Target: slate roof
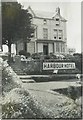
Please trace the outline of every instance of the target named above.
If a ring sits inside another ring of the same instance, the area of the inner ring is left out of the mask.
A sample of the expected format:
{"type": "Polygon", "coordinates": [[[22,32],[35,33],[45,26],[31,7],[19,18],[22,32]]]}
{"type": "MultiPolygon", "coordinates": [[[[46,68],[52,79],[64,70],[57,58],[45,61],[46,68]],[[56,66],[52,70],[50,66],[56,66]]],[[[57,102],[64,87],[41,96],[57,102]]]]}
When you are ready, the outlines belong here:
{"type": "MultiPolygon", "coordinates": [[[[55,11],[53,12],[49,12],[45,11],[33,10],[29,5],[28,10],[29,8],[32,12],[34,16],[35,17],[42,18],[53,19],[53,17],[55,17],[57,15],[55,11]]],[[[61,15],[59,15],[61,19],[61,20],[66,21],[68,20],[64,19],[61,15]]]]}
{"type": "Polygon", "coordinates": [[[51,12],[41,11],[34,10],[34,12],[36,16],[36,17],[49,18],[51,19],[52,18],[54,13],[51,12]]]}

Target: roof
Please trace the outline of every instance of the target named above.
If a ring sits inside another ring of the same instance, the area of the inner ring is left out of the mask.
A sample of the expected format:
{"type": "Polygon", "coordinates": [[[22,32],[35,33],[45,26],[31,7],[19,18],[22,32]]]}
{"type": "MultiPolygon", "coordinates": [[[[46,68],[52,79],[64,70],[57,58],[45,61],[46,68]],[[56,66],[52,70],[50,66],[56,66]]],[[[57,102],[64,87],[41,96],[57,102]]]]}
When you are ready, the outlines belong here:
{"type": "Polygon", "coordinates": [[[30,10],[34,17],[43,18],[49,19],[53,19],[58,15],[59,15],[62,21],[67,21],[67,20],[63,18],[60,14],[53,12],[49,12],[45,11],[33,10],[29,5],[28,10],[30,10]]]}
{"type": "Polygon", "coordinates": [[[36,17],[49,18],[51,19],[54,13],[51,12],[41,11],[34,10],[34,12],[36,16],[36,17]]]}

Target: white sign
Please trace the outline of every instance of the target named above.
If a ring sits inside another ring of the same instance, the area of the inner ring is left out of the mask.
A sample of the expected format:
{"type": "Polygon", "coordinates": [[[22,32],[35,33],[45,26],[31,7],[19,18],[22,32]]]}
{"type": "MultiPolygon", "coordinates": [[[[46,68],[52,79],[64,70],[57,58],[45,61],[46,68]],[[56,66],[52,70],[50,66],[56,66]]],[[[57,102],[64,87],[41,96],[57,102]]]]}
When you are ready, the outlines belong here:
{"type": "Polygon", "coordinates": [[[48,70],[61,69],[75,69],[75,63],[71,62],[67,62],[69,63],[65,62],[64,63],[62,62],[44,62],[43,65],[43,70],[48,70]]]}

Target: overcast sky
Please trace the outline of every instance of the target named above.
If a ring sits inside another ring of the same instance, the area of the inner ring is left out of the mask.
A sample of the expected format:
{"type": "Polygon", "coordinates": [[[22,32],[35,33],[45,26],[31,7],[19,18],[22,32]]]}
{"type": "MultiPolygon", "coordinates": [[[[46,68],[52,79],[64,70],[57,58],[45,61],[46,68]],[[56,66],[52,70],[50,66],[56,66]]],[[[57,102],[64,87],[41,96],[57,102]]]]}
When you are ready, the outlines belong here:
{"type": "Polygon", "coordinates": [[[33,7],[31,8],[36,10],[43,11],[54,12],[58,6],[59,8],[60,6],[61,11],[61,15],[66,19],[67,19],[67,43],[68,47],[73,48],[77,49],[76,50],[76,52],[81,52],[81,4],[80,0],[16,0],[20,3],[26,8],[28,8],[28,6],[29,6],[33,7]]]}

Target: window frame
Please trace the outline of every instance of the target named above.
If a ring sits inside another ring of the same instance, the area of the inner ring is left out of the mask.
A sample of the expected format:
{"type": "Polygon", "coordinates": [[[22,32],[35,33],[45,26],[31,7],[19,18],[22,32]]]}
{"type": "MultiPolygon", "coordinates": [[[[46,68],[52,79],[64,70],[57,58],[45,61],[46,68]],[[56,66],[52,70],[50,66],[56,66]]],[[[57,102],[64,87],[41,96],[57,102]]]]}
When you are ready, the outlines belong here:
{"type": "Polygon", "coordinates": [[[43,28],[43,39],[48,39],[48,28],[43,28]]]}

